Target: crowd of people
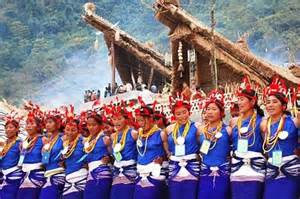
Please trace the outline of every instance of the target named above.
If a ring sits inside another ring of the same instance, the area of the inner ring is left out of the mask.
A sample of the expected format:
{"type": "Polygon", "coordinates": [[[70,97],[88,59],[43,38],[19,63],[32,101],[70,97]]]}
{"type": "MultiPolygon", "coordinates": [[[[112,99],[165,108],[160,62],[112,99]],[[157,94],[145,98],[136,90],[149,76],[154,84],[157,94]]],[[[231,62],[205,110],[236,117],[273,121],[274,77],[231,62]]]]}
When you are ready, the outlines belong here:
{"type": "Polygon", "coordinates": [[[94,91],[96,90],[86,90],[84,96],[84,103],[86,103],[92,101],[99,100],[101,96],[101,94],[100,90],[94,91]]]}
{"type": "Polygon", "coordinates": [[[120,94],[132,91],[141,91],[148,90],[152,92],[153,93],[160,93],[164,92],[164,89],[168,89],[166,88],[170,86],[169,85],[165,83],[160,83],[162,84],[158,85],[153,84],[148,87],[148,85],[144,83],[141,76],[139,74],[136,81],[136,83],[131,84],[130,82],[118,85],[116,82],[113,87],[111,83],[110,83],[105,87],[104,96],[104,98],[120,94]]]}
{"type": "MultiPolygon", "coordinates": [[[[231,199],[300,199],[300,174],[299,141],[300,112],[295,112],[293,117],[287,110],[288,101],[287,90],[284,81],[276,77],[265,90],[264,95],[266,112],[262,111],[257,103],[257,94],[247,77],[236,92],[238,113],[232,117],[228,124],[224,124],[224,93],[219,90],[212,90],[207,96],[203,107],[202,122],[198,123],[190,120],[191,103],[184,95],[170,97],[169,105],[173,115],[169,121],[162,112],[156,111],[157,103],[147,104],[140,97],[137,104],[122,102],[108,104],[76,115],[72,106],[63,108],[65,110],[41,111],[37,105],[27,106],[26,129],[28,135],[25,140],[18,140],[20,118],[8,116],[4,118],[7,141],[1,144],[2,148],[0,164],[2,171],[1,199],[116,199],[231,199]]],[[[297,91],[291,102],[295,105],[297,101],[297,91]]]]}

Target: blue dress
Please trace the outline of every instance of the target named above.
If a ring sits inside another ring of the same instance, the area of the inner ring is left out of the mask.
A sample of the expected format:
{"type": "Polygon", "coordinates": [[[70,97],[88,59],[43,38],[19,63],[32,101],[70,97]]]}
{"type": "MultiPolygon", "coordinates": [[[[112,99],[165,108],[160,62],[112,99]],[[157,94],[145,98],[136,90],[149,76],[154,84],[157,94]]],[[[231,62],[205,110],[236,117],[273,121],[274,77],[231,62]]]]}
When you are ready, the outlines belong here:
{"type": "MultiPolygon", "coordinates": [[[[237,151],[238,145],[239,136],[238,132],[238,128],[236,125],[233,129],[232,133],[233,149],[234,153],[233,154],[233,158],[236,162],[232,164],[232,169],[231,171],[233,175],[240,170],[242,166],[246,166],[253,170],[253,175],[248,177],[244,177],[250,174],[243,174],[236,179],[232,177],[231,185],[232,189],[232,198],[235,199],[243,198],[252,199],[261,199],[263,195],[264,180],[265,170],[266,169],[265,160],[262,154],[263,137],[260,129],[260,125],[262,120],[261,116],[257,115],[255,126],[254,133],[248,140],[248,151],[257,153],[259,155],[250,158],[250,165],[245,165],[244,158],[236,156],[235,152],[237,151]]],[[[241,127],[246,127],[249,125],[251,116],[243,121],[241,127]]],[[[250,126],[248,132],[253,131],[252,126],[250,126]]]]}
{"type": "Polygon", "coordinates": [[[1,191],[1,196],[0,198],[7,199],[16,199],[18,191],[20,184],[23,179],[25,175],[25,173],[19,168],[17,166],[20,154],[20,147],[19,149],[20,142],[18,139],[15,144],[11,147],[4,157],[2,157],[0,162],[3,174],[4,174],[4,179],[1,191]]]}
{"type": "MultiPolygon", "coordinates": [[[[136,168],[137,151],[136,146],[136,142],[131,135],[132,129],[129,129],[125,140],[126,140],[125,145],[122,151],[120,152],[122,157],[121,161],[115,161],[113,169],[113,181],[111,191],[111,199],[132,199],[134,195],[135,185],[135,180],[137,175],[136,168]],[[123,162],[129,161],[133,162],[128,165],[124,166],[123,162]],[[118,166],[119,163],[122,166],[118,166]]],[[[121,139],[122,135],[122,134],[118,134],[118,144],[121,139]]]]}
{"type": "MultiPolygon", "coordinates": [[[[40,199],[49,199],[47,198],[56,199],[60,199],[62,195],[64,186],[65,179],[65,175],[63,170],[61,166],[59,165],[61,161],[61,152],[63,148],[63,141],[61,137],[60,136],[53,146],[52,150],[50,152],[49,159],[48,163],[44,164],[44,165],[46,169],[45,175],[47,176],[47,182],[41,190],[40,199]],[[47,172],[53,171],[57,170],[55,173],[49,176],[48,177],[47,172]]],[[[45,154],[43,157],[46,158],[45,154]]]]}
{"type": "Polygon", "coordinates": [[[69,157],[64,160],[65,166],[65,170],[66,176],[65,185],[63,193],[63,199],[83,199],[83,195],[86,184],[87,177],[87,173],[86,169],[83,169],[84,163],[85,165],[84,161],[78,161],[84,156],[83,145],[83,139],[80,137],[77,143],[73,152],[69,157]]]}
{"type": "MultiPolygon", "coordinates": [[[[221,131],[221,137],[215,142],[210,144],[210,149],[207,154],[202,154],[202,163],[200,172],[200,176],[198,198],[199,199],[205,198],[206,199],[230,199],[230,170],[228,157],[230,156],[230,138],[226,129],[226,125],[223,125],[221,131]]],[[[202,145],[205,139],[203,132],[200,137],[200,145],[202,145]]]]}
{"type": "MultiPolygon", "coordinates": [[[[144,173],[139,173],[139,175],[136,182],[134,198],[137,199],[141,198],[148,199],[161,199],[165,198],[166,194],[166,189],[167,189],[165,181],[165,175],[161,170],[158,177],[158,174],[153,175],[152,171],[148,173],[146,177],[144,173]]],[[[163,157],[165,154],[163,148],[163,143],[161,137],[161,129],[153,133],[146,141],[146,138],[139,138],[142,144],[140,147],[137,143],[138,151],[138,156],[137,161],[138,165],[144,166],[148,165],[148,167],[153,167],[153,162],[156,158],[163,157]]]]}
{"type": "Polygon", "coordinates": [[[86,161],[89,165],[89,175],[88,179],[84,193],[84,199],[95,199],[93,198],[109,199],[110,197],[110,193],[112,181],[112,174],[111,169],[109,165],[102,164],[98,166],[95,168],[90,168],[91,163],[92,164],[97,163],[97,161],[101,161],[102,158],[110,155],[105,144],[103,139],[105,135],[101,135],[97,141],[94,148],[91,152],[87,154],[86,161]]]}
{"type": "Polygon", "coordinates": [[[41,168],[42,157],[41,153],[43,145],[42,141],[42,137],[38,137],[38,139],[32,149],[28,151],[23,151],[25,152],[25,156],[22,169],[24,171],[25,167],[24,169],[25,164],[28,165],[37,165],[28,171],[26,170],[26,176],[19,189],[17,198],[20,199],[38,199],[40,194],[41,189],[46,182],[46,178],[44,176],[44,169],[41,168]]]}
{"type": "MultiPolygon", "coordinates": [[[[259,115],[257,115],[256,119],[254,132],[255,136],[252,135],[248,140],[248,151],[252,151],[262,153],[262,149],[263,139],[262,134],[260,129],[260,125],[262,120],[262,117],[259,115]]],[[[238,146],[238,141],[239,137],[237,124],[232,130],[232,139],[233,151],[236,151],[238,146]]],[[[249,124],[251,117],[248,117],[248,118],[242,121],[242,123],[241,127],[247,127],[249,124]]],[[[251,132],[252,130],[252,126],[249,126],[249,128],[248,132],[251,132]]]]}
{"type": "MultiPolygon", "coordinates": [[[[298,145],[298,130],[295,125],[291,117],[287,115],[283,129],[283,131],[288,131],[288,137],[284,139],[279,138],[273,149],[268,152],[268,156],[274,159],[273,155],[281,151],[282,155],[282,162],[279,169],[278,165],[274,165],[273,163],[268,161],[267,166],[267,171],[265,185],[264,199],[288,199],[299,199],[300,195],[300,158],[293,154],[298,145]]],[[[277,130],[280,121],[271,125],[271,135],[274,135],[277,130]]]]}
{"type": "MultiPolygon", "coordinates": [[[[169,172],[170,170],[168,182],[169,188],[169,199],[176,199],[189,198],[193,199],[197,198],[199,177],[200,165],[200,161],[196,157],[199,151],[199,142],[197,139],[197,133],[198,129],[196,127],[194,122],[191,121],[189,130],[185,138],[184,148],[185,156],[173,158],[169,161],[169,172]],[[188,175],[179,176],[181,170],[187,171],[188,173],[184,172],[188,175]],[[184,158],[187,156],[192,158],[184,158]]],[[[175,145],[171,132],[168,136],[169,151],[171,152],[173,156],[176,156],[175,151],[175,145]]],[[[183,135],[185,125],[181,125],[179,129],[178,136],[183,135]]]]}

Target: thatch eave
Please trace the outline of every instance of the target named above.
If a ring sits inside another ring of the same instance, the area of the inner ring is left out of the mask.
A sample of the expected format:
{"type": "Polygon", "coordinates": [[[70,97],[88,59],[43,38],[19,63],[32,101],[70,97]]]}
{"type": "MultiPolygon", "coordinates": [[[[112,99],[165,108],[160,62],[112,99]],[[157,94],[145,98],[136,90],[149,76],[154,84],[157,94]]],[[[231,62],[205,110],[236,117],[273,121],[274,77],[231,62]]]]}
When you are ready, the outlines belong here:
{"type": "Polygon", "coordinates": [[[129,53],[134,56],[139,60],[152,68],[160,74],[168,79],[172,78],[171,77],[171,69],[164,67],[164,59],[163,55],[155,51],[149,47],[147,45],[137,41],[137,40],[115,26],[106,20],[101,17],[94,14],[90,15],[82,15],[83,20],[85,21],[93,27],[97,29],[103,33],[109,49],[112,42],[121,48],[125,49],[129,53]],[[119,34],[117,40],[116,38],[116,34],[119,34]]]}
{"type": "MultiPolygon", "coordinates": [[[[276,66],[254,55],[253,53],[245,51],[226,38],[222,35],[216,32],[215,35],[215,45],[217,54],[221,54],[226,56],[226,59],[220,60],[224,62],[229,65],[236,62],[236,64],[231,66],[237,70],[242,72],[249,71],[245,74],[254,74],[250,76],[258,76],[254,79],[261,79],[260,81],[265,83],[269,81],[273,75],[279,75],[286,80],[289,85],[295,85],[300,83],[300,78],[294,76],[289,70],[282,67],[276,66]]],[[[162,4],[160,0],[160,2],[158,2],[159,6],[156,6],[156,18],[166,25],[170,28],[170,38],[175,40],[182,39],[194,46],[203,51],[202,53],[210,54],[210,51],[212,43],[210,37],[211,28],[208,27],[201,23],[195,18],[181,8],[170,4],[162,4]],[[186,31],[186,35],[181,34],[177,35],[173,33],[176,32],[176,28],[184,26],[189,28],[189,31],[186,31]],[[191,41],[191,37],[198,38],[191,41]],[[198,36],[190,36],[195,34],[198,36]],[[169,23],[165,23],[166,20],[169,23]]]]}

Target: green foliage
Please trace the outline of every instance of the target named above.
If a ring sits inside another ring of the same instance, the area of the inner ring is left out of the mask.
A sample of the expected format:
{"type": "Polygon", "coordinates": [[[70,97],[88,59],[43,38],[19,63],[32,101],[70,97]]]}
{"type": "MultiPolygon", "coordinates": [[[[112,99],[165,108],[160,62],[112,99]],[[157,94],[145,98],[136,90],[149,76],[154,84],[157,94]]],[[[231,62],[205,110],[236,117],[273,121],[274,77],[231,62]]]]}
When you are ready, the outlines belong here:
{"type": "MultiPolygon", "coordinates": [[[[68,57],[79,50],[84,50],[89,52],[95,38],[95,30],[84,23],[80,16],[83,11],[82,6],[89,0],[28,0],[24,1],[16,0],[0,0],[0,97],[4,97],[16,103],[20,101],[24,95],[31,96],[40,85],[59,74],[64,68],[68,57]]],[[[217,1],[216,12],[217,30],[234,41],[243,33],[249,32],[249,43],[252,50],[260,55],[271,59],[275,57],[285,61],[287,56],[287,49],[294,54],[299,54],[300,44],[300,20],[299,13],[300,7],[299,0],[247,0],[243,1],[237,0],[229,0],[225,1],[217,1]]],[[[96,0],[97,13],[113,23],[119,22],[120,27],[142,41],[154,41],[157,50],[164,51],[168,49],[168,29],[154,19],[154,14],[151,8],[154,0],[96,0]]],[[[208,25],[210,24],[210,0],[181,0],[183,7],[199,19],[208,25]]]]}

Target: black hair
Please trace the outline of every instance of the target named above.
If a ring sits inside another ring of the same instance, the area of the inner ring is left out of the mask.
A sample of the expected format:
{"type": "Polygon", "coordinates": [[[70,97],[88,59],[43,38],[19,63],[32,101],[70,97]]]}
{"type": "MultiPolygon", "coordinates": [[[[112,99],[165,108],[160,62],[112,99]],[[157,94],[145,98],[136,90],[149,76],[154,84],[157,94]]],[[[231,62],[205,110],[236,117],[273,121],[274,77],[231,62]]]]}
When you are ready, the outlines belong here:
{"type": "MultiPolygon", "coordinates": [[[[287,102],[286,102],[284,94],[280,93],[278,93],[278,92],[273,95],[281,102],[282,106],[285,106],[287,109],[287,102]]],[[[290,116],[291,114],[291,112],[286,110],[285,110],[282,112],[286,115],[290,116]]]]}
{"type": "Polygon", "coordinates": [[[148,118],[152,117],[153,113],[153,112],[152,108],[151,108],[147,106],[143,106],[139,109],[140,111],[139,115],[143,116],[144,117],[150,117],[148,118]]]}
{"type": "Polygon", "coordinates": [[[284,94],[280,93],[278,93],[278,92],[273,95],[280,101],[283,106],[285,105],[286,107],[287,103],[288,102],[286,102],[284,94]]]}
{"type": "Polygon", "coordinates": [[[63,127],[65,128],[68,124],[74,123],[78,126],[80,123],[81,122],[77,119],[71,119],[69,120],[65,123],[63,127]]]}
{"type": "Polygon", "coordinates": [[[59,125],[58,131],[61,132],[64,130],[63,123],[62,125],[62,120],[61,116],[57,115],[52,115],[54,116],[48,116],[45,121],[45,122],[50,119],[50,120],[54,121],[56,125],[59,125]]]}
{"type": "Polygon", "coordinates": [[[168,126],[169,124],[169,122],[164,113],[160,113],[159,111],[155,111],[154,114],[153,118],[156,122],[157,121],[161,119],[162,119],[163,124],[164,126],[168,126]]]}
{"type": "MultiPolygon", "coordinates": [[[[253,89],[247,90],[245,89],[240,92],[245,95],[242,96],[244,96],[248,99],[251,100],[255,98],[255,96],[257,100],[257,94],[253,89]]],[[[256,109],[257,114],[261,116],[262,117],[264,117],[264,112],[257,103],[257,101],[256,99],[254,106],[255,111],[256,109]]]]}
{"type": "Polygon", "coordinates": [[[225,109],[223,104],[220,100],[216,100],[212,103],[215,103],[219,109],[221,113],[222,118],[226,117],[225,116],[225,109]]]}
{"type": "Polygon", "coordinates": [[[7,122],[6,122],[4,126],[7,127],[8,124],[12,124],[15,128],[19,128],[19,122],[18,122],[15,120],[11,120],[7,122]]]}
{"type": "Polygon", "coordinates": [[[100,125],[104,124],[103,123],[103,120],[101,116],[99,114],[91,113],[93,114],[89,114],[87,117],[87,119],[92,118],[100,125]]]}
{"type": "Polygon", "coordinates": [[[37,117],[31,117],[29,121],[28,119],[27,122],[30,121],[32,121],[36,124],[38,133],[41,134],[42,134],[43,129],[44,125],[43,120],[37,117]]]}

